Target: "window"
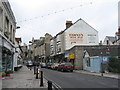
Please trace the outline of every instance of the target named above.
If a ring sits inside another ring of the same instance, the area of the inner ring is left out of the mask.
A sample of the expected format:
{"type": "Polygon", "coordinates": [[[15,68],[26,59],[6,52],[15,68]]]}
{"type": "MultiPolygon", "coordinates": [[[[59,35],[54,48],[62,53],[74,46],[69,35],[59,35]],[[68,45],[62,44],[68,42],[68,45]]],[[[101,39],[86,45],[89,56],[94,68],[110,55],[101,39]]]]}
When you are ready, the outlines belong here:
{"type": "Polygon", "coordinates": [[[10,27],[10,40],[12,41],[13,36],[12,33],[13,35],[12,28],[12,24],[10,27]]]}
{"type": "Polygon", "coordinates": [[[59,40],[57,43],[57,51],[58,53],[61,52],[61,42],[59,40]]]}
{"type": "Polygon", "coordinates": [[[109,40],[107,40],[107,45],[109,45],[109,40]]]}
{"type": "Polygon", "coordinates": [[[86,61],[87,67],[90,67],[90,58],[88,57],[87,56],[86,61]]]}
{"type": "Polygon", "coordinates": [[[8,39],[9,35],[9,21],[7,17],[5,19],[5,35],[8,39]]]}

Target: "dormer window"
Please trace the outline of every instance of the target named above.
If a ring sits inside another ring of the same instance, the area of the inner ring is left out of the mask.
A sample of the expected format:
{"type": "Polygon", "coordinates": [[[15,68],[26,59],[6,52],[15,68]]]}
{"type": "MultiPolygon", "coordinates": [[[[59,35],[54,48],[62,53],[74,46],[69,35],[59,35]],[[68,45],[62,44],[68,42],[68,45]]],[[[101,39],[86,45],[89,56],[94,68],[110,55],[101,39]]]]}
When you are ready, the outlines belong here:
{"type": "Polygon", "coordinates": [[[109,40],[107,40],[107,45],[109,45],[109,40]]]}

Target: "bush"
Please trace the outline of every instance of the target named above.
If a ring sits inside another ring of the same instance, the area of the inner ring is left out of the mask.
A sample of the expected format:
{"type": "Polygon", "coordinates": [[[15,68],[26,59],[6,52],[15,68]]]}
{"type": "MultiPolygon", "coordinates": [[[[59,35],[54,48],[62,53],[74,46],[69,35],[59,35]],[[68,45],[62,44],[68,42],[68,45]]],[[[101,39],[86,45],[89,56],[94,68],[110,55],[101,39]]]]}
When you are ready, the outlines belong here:
{"type": "Polygon", "coordinates": [[[4,71],[2,74],[2,77],[5,77],[6,75],[6,73],[4,71]]]}
{"type": "Polygon", "coordinates": [[[10,74],[14,72],[12,70],[8,70],[6,73],[6,74],[10,74]]]}
{"type": "Polygon", "coordinates": [[[118,73],[120,73],[120,60],[118,58],[114,57],[111,57],[109,58],[110,60],[108,64],[110,66],[108,68],[109,72],[118,73]]]}

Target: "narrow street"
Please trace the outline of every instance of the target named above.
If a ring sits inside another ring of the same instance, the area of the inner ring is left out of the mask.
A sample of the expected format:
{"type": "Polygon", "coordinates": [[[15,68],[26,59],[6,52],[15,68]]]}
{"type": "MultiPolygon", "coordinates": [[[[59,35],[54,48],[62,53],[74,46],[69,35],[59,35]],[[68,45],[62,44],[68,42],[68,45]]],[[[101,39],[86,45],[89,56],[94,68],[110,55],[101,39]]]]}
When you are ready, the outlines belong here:
{"type": "Polygon", "coordinates": [[[42,68],[42,69],[44,73],[44,77],[47,78],[47,79],[52,81],[58,85],[63,88],[118,88],[118,80],[116,79],[103,77],[99,76],[95,76],[86,74],[83,74],[75,72],[62,72],[48,69],[42,68]]]}
{"type": "Polygon", "coordinates": [[[26,89],[39,90],[43,89],[52,90],[74,90],[88,89],[93,90],[97,89],[114,90],[120,90],[120,0],[35,0],[0,0],[0,89],[4,90],[19,89],[26,89]],[[69,71],[71,72],[64,72],[69,71]]]}

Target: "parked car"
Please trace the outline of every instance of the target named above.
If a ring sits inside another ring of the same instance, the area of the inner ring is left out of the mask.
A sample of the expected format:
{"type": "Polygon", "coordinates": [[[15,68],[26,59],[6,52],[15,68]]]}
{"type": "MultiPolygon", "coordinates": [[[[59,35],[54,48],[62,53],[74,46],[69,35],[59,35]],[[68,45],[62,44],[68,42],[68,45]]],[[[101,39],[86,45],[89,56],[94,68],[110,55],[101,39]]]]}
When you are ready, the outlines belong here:
{"type": "Polygon", "coordinates": [[[46,68],[46,63],[41,63],[41,68],[46,68]]]}
{"type": "Polygon", "coordinates": [[[60,63],[62,64],[58,65],[58,70],[63,71],[69,71],[73,72],[74,67],[73,64],[69,63],[60,63]]]}
{"type": "Polygon", "coordinates": [[[33,65],[32,61],[28,61],[26,64],[27,67],[32,67],[33,65]]]}
{"type": "Polygon", "coordinates": [[[33,66],[39,66],[41,64],[38,62],[33,62],[33,66]]]}
{"type": "Polygon", "coordinates": [[[59,63],[54,63],[51,65],[51,69],[57,70],[58,68],[59,63]]]}
{"type": "Polygon", "coordinates": [[[47,63],[46,66],[46,68],[51,69],[51,67],[52,63],[47,63]]]}

